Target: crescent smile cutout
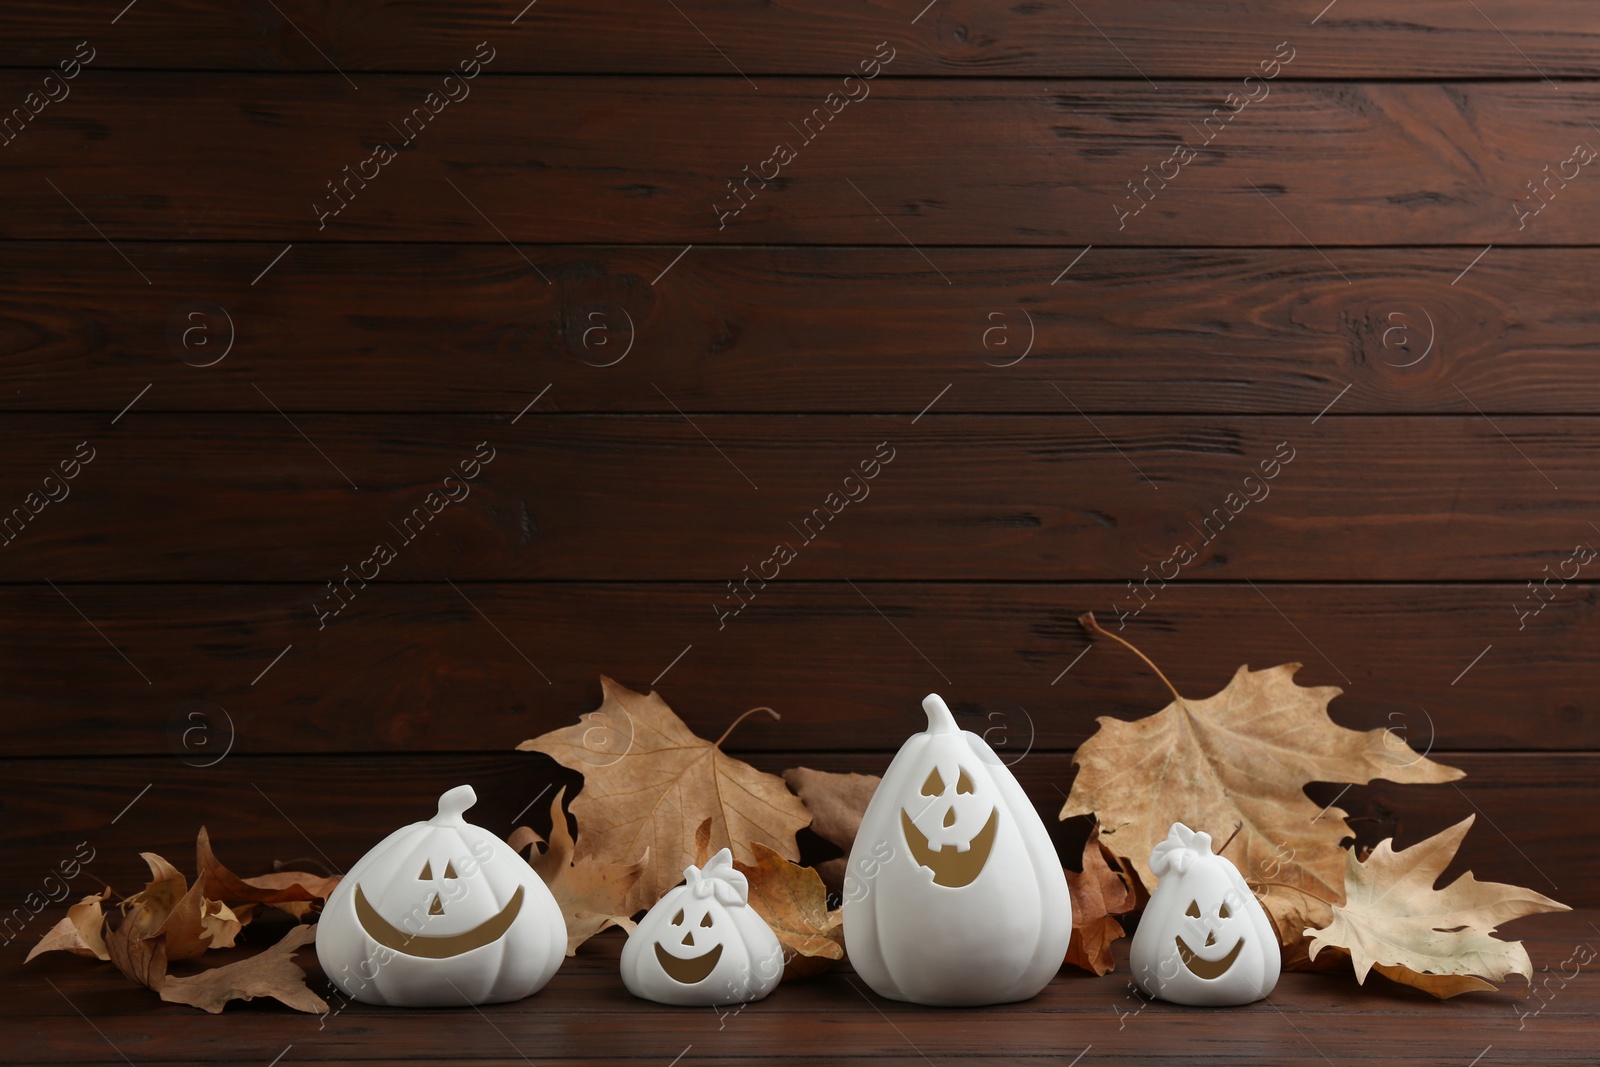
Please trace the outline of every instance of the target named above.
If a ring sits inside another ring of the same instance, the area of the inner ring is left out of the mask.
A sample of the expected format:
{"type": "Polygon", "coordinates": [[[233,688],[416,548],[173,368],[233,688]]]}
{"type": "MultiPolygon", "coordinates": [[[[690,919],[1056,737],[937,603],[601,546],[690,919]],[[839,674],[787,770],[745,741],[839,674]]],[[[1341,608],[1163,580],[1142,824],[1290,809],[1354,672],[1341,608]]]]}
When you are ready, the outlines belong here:
{"type": "Polygon", "coordinates": [[[497,941],[507,932],[519,914],[524,898],[524,887],[519,885],[505,907],[485,921],[461,933],[446,935],[409,934],[384,919],[369,902],[359,884],[355,890],[353,901],[358,922],[365,932],[381,946],[402,954],[427,959],[444,959],[454,957],[497,941]]]}
{"type": "Polygon", "coordinates": [[[1178,952],[1188,970],[1196,976],[1203,979],[1215,979],[1228,971],[1239,955],[1243,945],[1243,938],[1238,939],[1227,955],[1218,960],[1207,960],[1195,954],[1184,942],[1179,935],[1175,940],[1178,952]]]}
{"type": "Polygon", "coordinates": [[[959,851],[955,845],[945,845],[938,849],[932,848],[927,838],[915,825],[910,815],[902,809],[902,829],[913,859],[920,865],[933,872],[935,884],[952,888],[962,888],[975,880],[987,862],[996,836],[999,812],[997,807],[992,812],[984,827],[972,838],[966,851],[959,851]]]}
{"type": "Polygon", "coordinates": [[[667,952],[658,941],[654,946],[657,959],[665,973],[674,980],[686,985],[693,985],[705,980],[712,972],[719,961],[723,946],[719,943],[711,950],[698,956],[686,959],[675,956],[667,952]]]}

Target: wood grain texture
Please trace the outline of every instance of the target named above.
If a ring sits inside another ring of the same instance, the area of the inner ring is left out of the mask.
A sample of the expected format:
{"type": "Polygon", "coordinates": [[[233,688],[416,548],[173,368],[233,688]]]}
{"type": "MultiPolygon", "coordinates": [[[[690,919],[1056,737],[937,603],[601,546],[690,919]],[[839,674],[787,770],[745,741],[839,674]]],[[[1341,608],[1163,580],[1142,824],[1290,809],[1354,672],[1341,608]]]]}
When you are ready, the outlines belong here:
{"type": "MultiPolygon", "coordinates": [[[[1076,748],[1094,729],[1096,716],[1138,719],[1170,699],[1144,665],[1110,642],[1089,649],[1075,616],[1091,608],[1113,630],[1131,595],[1113,584],[775,583],[719,630],[708,584],[400,584],[379,582],[320,630],[305,590],[273,585],[65,586],[70,605],[48,586],[0,588],[0,671],[9,681],[0,755],[161,755],[192,765],[236,754],[504,750],[598,708],[601,673],[643,692],[655,687],[700,736],[716,737],[747,707],[772,706],[784,719],[751,718],[738,727],[737,746],[756,751],[893,749],[918,726],[917,698],[931,689],[947,696],[964,725],[1007,753],[1076,748]]],[[[1516,586],[1221,585],[1185,580],[1170,585],[1120,632],[1149,652],[1186,695],[1201,699],[1223,688],[1239,665],[1303,662],[1299,683],[1343,687],[1330,712],[1344,726],[1393,729],[1417,749],[1600,750],[1600,707],[1592,685],[1596,591],[1570,589],[1520,630],[1511,604],[1526,591],[1516,586]]],[[[628,736],[620,722],[598,745],[607,755],[628,736]]]]}
{"type": "Polygon", "coordinates": [[[31,982],[14,979],[16,964],[4,965],[8,996],[29,1022],[0,1055],[4,1063],[125,1063],[118,1049],[142,1053],[137,1063],[219,1062],[264,1063],[285,1052],[297,1062],[364,1063],[423,1059],[515,1067],[623,1062],[645,1065],[695,1061],[905,1064],[1012,1064],[1040,1059],[1064,1063],[1077,1054],[1114,1065],[1184,1065],[1212,1061],[1256,1067],[1324,1067],[1333,1064],[1468,1063],[1491,1045],[1501,1064],[1584,1064],[1600,993],[1593,973],[1581,968],[1571,979],[1575,948],[1591,941],[1592,912],[1535,916],[1512,925],[1508,935],[1524,938],[1551,991],[1519,996],[1515,987],[1439,1002],[1374,977],[1361,989],[1346,975],[1284,974],[1270,1001],[1220,1013],[1144,1002],[1128,991],[1125,940],[1117,945],[1118,970],[1102,979],[1065,970],[1033,1001],[976,1010],[929,1009],[875,998],[846,965],[809,980],[785,984],[766,1000],[739,1010],[670,1008],[629,997],[616,974],[623,934],[608,930],[567,962],[544,990],[525,1001],[482,1008],[412,1010],[351,1005],[324,1019],[287,1013],[272,1006],[232,1006],[220,1017],[160,1004],[103,965],[46,957],[29,965],[31,982]],[[80,1006],[97,1020],[98,1034],[74,1010],[80,1006]]]}
{"type": "Polygon", "coordinates": [[[1402,19],[1383,0],[1343,0],[1316,19],[1318,5],[1271,0],[1224,4],[1155,0],[1133,5],[1100,0],[1008,6],[944,0],[925,9],[921,0],[865,5],[833,0],[803,0],[778,6],[750,2],[670,6],[627,0],[594,10],[571,0],[502,0],[443,10],[412,0],[345,5],[306,0],[252,1],[220,7],[195,0],[143,5],[109,25],[112,16],[33,0],[7,5],[0,66],[51,66],[86,36],[105,44],[107,66],[317,72],[444,69],[486,37],[502,49],[504,70],[705,74],[824,73],[847,69],[879,39],[893,40],[904,56],[902,73],[984,77],[1018,75],[1119,78],[1241,75],[1286,38],[1305,48],[1304,71],[1317,75],[1395,78],[1596,75],[1600,32],[1591,7],[1577,0],[1522,4],[1512,0],[1483,0],[1474,6],[1431,0],[1407,3],[1402,19]]]}
{"type": "MultiPolygon", "coordinates": [[[[1485,244],[1600,244],[1599,184],[1571,160],[1576,142],[1599,140],[1583,120],[1600,110],[1600,86],[1588,83],[1359,83],[1234,81],[1169,83],[899,80],[885,76],[856,88],[857,102],[827,104],[841,79],[783,79],[755,93],[740,80],[695,78],[478,77],[431,115],[423,101],[442,86],[442,75],[368,75],[359,93],[338,77],[98,72],[27,125],[7,146],[0,193],[13,208],[0,221],[0,238],[92,239],[95,225],[113,241],[261,239],[263,265],[287,242],[355,240],[916,245],[928,256],[923,282],[935,292],[958,284],[940,264],[941,245],[1164,246],[1249,244],[1300,248],[1305,261],[1338,265],[1343,245],[1460,245],[1462,269],[1485,244]],[[1548,206],[1519,229],[1518,203],[1553,167],[1548,206]],[[1200,147],[1192,162],[1164,166],[1180,137],[1200,147]],[[1246,90],[1259,102],[1227,104],[1228,94],[1246,90]],[[375,147],[393,141],[394,159],[375,147]]],[[[0,74],[0,98],[24,99],[38,72],[0,74]]],[[[507,250],[507,262],[523,256],[533,284],[540,250],[507,250]]],[[[260,284],[287,285],[286,271],[260,284]]]]}
{"type": "MultiPolygon", "coordinates": [[[[170,758],[40,759],[3,761],[0,796],[8,811],[26,811],[10,836],[12,859],[1,882],[14,908],[85,841],[96,853],[77,880],[90,893],[100,877],[125,893],[149,877],[139,851],[154,851],[192,868],[195,833],[206,823],[218,855],[234,870],[255,873],[283,863],[288,869],[345,870],[390,829],[433,815],[440,792],[467,781],[481,798],[469,818],[502,835],[519,822],[547,829],[549,799],[561,785],[575,785],[575,776],[539,754],[507,752],[274,758],[231,755],[210,769],[185,766],[170,758]]],[[[1406,846],[1476,813],[1477,819],[1447,877],[1469,868],[1485,878],[1527,885],[1574,905],[1600,903],[1600,860],[1591,849],[1571,848],[1570,813],[1587,803],[1600,759],[1595,753],[1449,753],[1438,757],[1468,773],[1450,786],[1403,786],[1380,782],[1364,787],[1312,786],[1313,797],[1347,812],[1359,841],[1369,845],[1389,836],[1406,846]]],[[[1050,829],[1060,854],[1076,866],[1089,825],[1085,817],[1061,822],[1056,817],[1074,774],[1067,753],[1032,752],[1013,762],[1012,769],[1050,829]]],[[[733,753],[772,773],[794,766],[881,774],[893,753],[745,753],[730,743],[733,753]]],[[[806,859],[829,857],[838,851],[808,836],[806,859]]]]}
{"type": "Polygon", "coordinates": [[[319,598],[345,573],[396,580],[704,580],[731,596],[724,583],[751,578],[1100,580],[1186,577],[1270,580],[1542,580],[1546,574],[1593,582],[1572,550],[1599,537],[1591,504],[1600,494],[1592,417],[1227,418],[1081,415],[1056,392],[1062,414],[1050,416],[545,416],[507,417],[394,415],[170,414],[14,415],[9,540],[0,554],[0,581],[297,581],[319,598]],[[44,478],[85,444],[95,452],[60,503],[43,502],[44,478]],[[465,484],[458,469],[479,451],[496,457],[465,484]]]}
{"type": "Polygon", "coordinates": [[[261,410],[261,390],[285,411],[517,411],[549,385],[541,411],[891,412],[917,413],[949,385],[937,411],[1053,411],[1063,406],[1053,382],[1084,412],[1318,413],[1342,392],[1335,413],[1464,412],[1468,396],[1492,413],[1600,412],[1600,376],[1593,372],[1592,280],[1600,275],[1600,252],[1590,249],[1495,249],[1457,281],[1467,258],[1460,249],[1340,250],[1340,270],[1298,250],[1093,249],[1087,253],[1038,249],[942,249],[938,259],[956,286],[928,286],[925,261],[912,248],[697,248],[661,246],[538,249],[546,286],[504,245],[296,245],[260,286],[248,285],[277,251],[250,244],[144,244],[126,248],[154,284],[147,286],[99,241],[15,243],[0,248],[0,408],[119,411],[149,383],[140,410],[261,410]]]}

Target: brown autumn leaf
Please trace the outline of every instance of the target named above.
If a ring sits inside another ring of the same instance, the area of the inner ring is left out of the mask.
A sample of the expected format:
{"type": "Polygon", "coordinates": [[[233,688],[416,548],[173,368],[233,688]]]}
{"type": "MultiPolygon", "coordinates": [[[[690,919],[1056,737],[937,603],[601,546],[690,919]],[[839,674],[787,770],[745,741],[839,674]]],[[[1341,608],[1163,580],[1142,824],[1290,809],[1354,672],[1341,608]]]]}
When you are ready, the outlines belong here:
{"type": "Polygon", "coordinates": [[[203,825],[196,839],[197,877],[205,879],[219,900],[267,904],[300,919],[325,902],[340,880],[340,876],[325,876],[299,871],[279,871],[252,878],[241,878],[224,866],[214,854],[207,829],[203,825]]]}
{"type": "MultiPolygon", "coordinates": [[[[1413,751],[1398,735],[1381,727],[1363,732],[1340,727],[1327,714],[1328,703],[1342,691],[1336,687],[1301,688],[1292,679],[1300,664],[1286,664],[1255,672],[1242,665],[1226,688],[1205,700],[1187,700],[1156,670],[1175,698],[1158,713],[1130,723],[1102,716],[1097,731],[1073,755],[1079,772],[1060,818],[1094,812],[1100,819],[1102,842],[1134,867],[1147,890],[1157,883],[1147,864],[1152,849],[1178,820],[1221,841],[1243,823],[1229,855],[1249,883],[1280,883],[1330,902],[1343,900],[1342,840],[1351,834],[1343,810],[1330,806],[1321,810],[1302,790],[1309,781],[1364,784],[1376,778],[1406,783],[1452,781],[1463,774],[1413,751]]],[[[1102,629],[1089,613],[1079,619],[1086,628],[1133,647],[1102,629]]]]}
{"type": "Polygon", "coordinates": [[[1393,980],[1444,998],[1477,989],[1493,989],[1511,973],[1530,978],[1534,970],[1523,943],[1503,941],[1492,936],[1498,924],[1526,915],[1571,910],[1566,906],[1532,890],[1501,883],[1478,882],[1469,871],[1441,890],[1433,887],[1454,856],[1476,816],[1469,816],[1456,825],[1409,848],[1395,851],[1392,838],[1381,841],[1364,862],[1346,851],[1345,903],[1334,907],[1332,920],[1324,929],[1306,929],[1312,958],[1329,945],[1349,952],[1360,983],[1373,968],[1393,980]]]}
{"type": "Polygon", "coordinates": [[[42,937],[25,958],[24,963],[43,953],[54,951],[66,951],[76,955],[103,960],[110,959],[102,932],[106,921],[101,903],[110,896],[111,891],[108,887],[100,893],[86,896],[68,909],[68,913],[42,937]]]}
{"type": "Polygon", "coordinates": [[[769,925],[784,948],[784,981],[819,973],[844,957],[841,911],[828,911],[826,888],[815,870],[791,862],[767,846],[757,843],[753,847],[757,862],[749,865],[736,861],[735,868],[746,876],[749,887],[749,903],[769,925]]]}
{"type": "Polygon", "coordinates": [[[1266,884],[1256,888],[1256,895],[1272,926],[1281,951],[1281,968],[1287,971],[1326,971],[1338,969],[1348,964],[1349,954],[1330,948],[1314,960],[1309,956],[1310,940],[1303,932],[1309,927],[1325,926],[1332,920],[1333,906],[1328,902],[1282,885],[1266,884]]]}
{"type": "Polygon", "coordinates": [[[1136,905],[1136,897],[1123,875],[1107,864],[1108,852],[1099,840],[1099,828],[1097,824],[1091,830],[1083,851],[1082,873],[1066,872],[1072,907],[1072,934],[1065,962],[1102,977],[1114,969],[1110,944],[1125,935],[1124,929],[1115,917],[1132,911],[1136,905]]]}
{"type": "Polygon", "coordinates": [[[520,826],[510,835],[509,843],[514,850],[531,849],[530,863],[550,889],[561,909],[568,931],[567,956],[574,956],[578,946],[596,934],[612,926],[619,926],[631,932],[633,925],[630,912],[624,910],[627,896],[643,872],[643,863],[615,864],[590,859],[573,862],[575,843],[568,830],[564,806],[564,787],[556,794],[551,807],[552,829],[548,845],[540,849],[542,842],[530,828],[520,826]]]}
{"type": "Polygon", "coordinates": [[[140,853],[152,873],[144,889],[121,902],[122,919],[105,937],[108,957],[121,973],[132,981],[159,990],[166,976],[167,958],[165,927],[174,910],[188,895],[187,882],[183,875],[156,853],[140,853]]]}
{"type": "Polygon", "coordinates": [[[780,779],[724,754],[719,747],[727,734],[713,744],[696,736],[657,694],[640,695],[602,676],[602,707],[581,717],[579,723],[524,742],[517,748],[542,752],[584,775],[584,787],[570,807],[582,830],[577,857],[615,863],[632,863],[648,850],[642,874],[629,896],[628,913],[650,907],[664,892],[682,881],[684,869],[696,860],[696,830],[706,817],[712,820],[711,850],[729,847],[736,859],[754,863],[753,844],[766,844],[788,859],[799,859],[796,832],[810,823],[809,812],[780,779]]]}
{"type": "Polygon", "coordinates": [[[695,866],[703,868],[712,854],[710,846],[712,831],[712,817],[708,817],[696,828],[695,839],[695,866]]]}
{"type": "Polygon", "coordinates": [[[109,959],[120,973],[136,983],[159,991],[167,976],[167,963],[164,937],[158,934],[140,934],[141,924],[126,917],[119,925],[107,933],[105,939],[109,959]]]}
{"type": "Polygon", "coordinates": [[[840,848],[845,855],[816,863],[816,869],[830,893],[842,895],[849,854],[867,804],[881,779],[871,775],[833,773],[806,768],[792,768],[785,771],[783,777],[812,814],[811,828],[818,836],[840,848]]]}
{"type": "Polygon", "coordinates": [[[849,773],[833,773],[801,767],[785,770],[782,776],[812,814],[811,830],[825,840],[837,846],[847,854],[852,847],[867,805],[881,780],[878,776],[849,773]]]}
{"type": "Polygon", "coordinates": [[[159,989],[163,1001],[190,1005],[214,1014],[220,1013],[229,1000],[249,1000],[259,996],[270,996],[298,1011],[320,1013],[328,1011],[328,1005],[305,985],[306,973],[294,960],[294,952],[314,941],[316,926],[292,927],[276,945],[242,960],[183,977],[169,975],[159,989]]]}
{"type": "Polygon", "coordinates": [[[202,875],[173,906],[162,923],[159,932],[164,938],[166,960],[170,961],[192,958],[212,948],[232,947],[242,925],[224,902],[208,899],[205,893],[207,883],[202,875]]]}

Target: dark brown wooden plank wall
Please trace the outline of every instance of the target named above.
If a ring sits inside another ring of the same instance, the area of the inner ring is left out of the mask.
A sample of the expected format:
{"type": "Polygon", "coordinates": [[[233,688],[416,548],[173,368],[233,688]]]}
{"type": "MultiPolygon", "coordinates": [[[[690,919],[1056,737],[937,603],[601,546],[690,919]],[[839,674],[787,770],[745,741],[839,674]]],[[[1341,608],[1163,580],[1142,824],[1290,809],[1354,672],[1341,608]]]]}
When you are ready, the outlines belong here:
{"type": "MultiPolygon", "coordinates": [[[[1118,617],[1189,692],[1213,692],[1239,663],[1305,662],[1302,680],[1345,687],[1334,714],[1353,727],[1390,726],[1470,772],[1460,790],[1372,786],[1344,800],[1363,836],[1411,839],[1478,811],[1463,862],[1575,902],[1600,902],[1589,834],[1600,773],[1594,576],[1575,545],[1600,545],[1594,314],[1600,192],[1575,146],[1600,141],[1600,17],[1584,2],[1378,3],[1155,3],[668,5],[321,3],[140,3],[97,11],[15,3],[0,21],[0,382],[12,527],[0,548],[0,661],[10,684],[0,739],[12,896],[19,899],[82,834],[105,843],[103,872],[125,885],[143,847],[182,853],[196,821],[229,825],[241,865],[326,851],[342,864],[443,785],[473,779],[497,827],[554,778],[549,763],[505,749],[594,706],[599,672],[663,692],[703,734],[756,703],[782,708],[782,723],[746,722],[732,746],[769,767],[880,768],[934,687],[985,730],[1000,721],[1029,791],[1048,814],[1096,715],[1137,716],[1164,702],[1158,685],[1112,648],[1085,655],[1076,613],[1118,617]],[[471,491],[327,623],[328,590],[485,439],[497,450],[471,491]],[[794,565],[722,626],[715,605],[885,440],[896,457],[794,565]],[[1287,440],[1296,457],[1175,579],[1130,591],[1287,440]],[[880,49],[880,73],[811,138],[797,128],[880,49]],[[425,99],[483,41],[494,55],[456,103],[425,99]],[[797,151],[779,177],[729,190],[783,141],[797,151]],[[82,443],[95,454],[70,482],[45,481],[82,443]],[[348,178],[382,141],[401,149],[366,180],[348,178]],[[296,801],[292,825],[266,798],[296,801]]],[[[1056,826],[1068,852],[1082,827],[1056,826]]]]}

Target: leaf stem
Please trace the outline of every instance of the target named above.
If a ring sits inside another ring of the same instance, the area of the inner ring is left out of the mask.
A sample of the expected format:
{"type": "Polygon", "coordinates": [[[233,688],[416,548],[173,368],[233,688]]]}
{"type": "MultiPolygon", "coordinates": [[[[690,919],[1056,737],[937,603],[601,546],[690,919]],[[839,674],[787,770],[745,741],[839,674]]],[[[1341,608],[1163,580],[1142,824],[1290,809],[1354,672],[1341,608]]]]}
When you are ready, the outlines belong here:
{"type": "Polygon", "coordinates": [[[1225,842],[1215,851],[1219,856],[1238,835],[1242,829],[1242,819],[1237,823],[1233,832],[1225,842]]]}
{"type": "Polygon", "coordinates": [[[731,724],[720,738],[712,746],[720,749],[721,745],[733,731],[744,719],[757,712],[767,712],[775,719],[781,719],[781,715],[769,707],[761,706],[749,710],[742,714],[731,724]]]}
{"type": "Polygon", "coordinates": [[[1092,633],[1109,637],[1131,651],[1149,666],[1167,687],[1176,701],[1182,702],[1183,699],[1171,682],[1149,657],[1128,641],[1102,628],[1091,611],[1078,616],[1079,624],[1092,633]]]}

